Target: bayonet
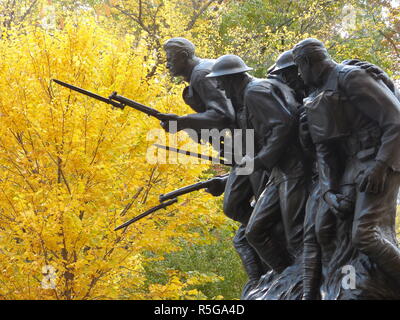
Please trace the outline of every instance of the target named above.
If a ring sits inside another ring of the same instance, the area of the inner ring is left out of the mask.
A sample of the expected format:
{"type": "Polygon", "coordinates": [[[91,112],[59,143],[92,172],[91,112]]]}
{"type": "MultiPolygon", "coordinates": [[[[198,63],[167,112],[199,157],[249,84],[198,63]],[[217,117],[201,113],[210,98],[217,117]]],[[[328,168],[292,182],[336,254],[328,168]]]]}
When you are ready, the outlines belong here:
{"type": "Polygon", "coordinates": [[[127,106],[142,112],[148,115],[156,118],[161,121],[174,120],[177,118],[173,115],[167,115],[158,111],[158,110],[152,108],[144,105],[140,103],[117,94],[117,92],[114,92],[107,98],[78,87],[56,79],[51,79],[56,83],[60,85],[90,97],[111,105],[118,108],[123,109],[127,106]]]}
{"type": "Polygon", "coordinates": [[[233,164],[226,161],[226,159],[222,158],[218,158],[210,156],[208,156],[194,152],[176,148],[162,145],[158,144],[152,144],[155,146],[162,149],[182,154],[200,159],[211,161],[214,163],[220,163],[229,166],[233,166],[233,164]]]}

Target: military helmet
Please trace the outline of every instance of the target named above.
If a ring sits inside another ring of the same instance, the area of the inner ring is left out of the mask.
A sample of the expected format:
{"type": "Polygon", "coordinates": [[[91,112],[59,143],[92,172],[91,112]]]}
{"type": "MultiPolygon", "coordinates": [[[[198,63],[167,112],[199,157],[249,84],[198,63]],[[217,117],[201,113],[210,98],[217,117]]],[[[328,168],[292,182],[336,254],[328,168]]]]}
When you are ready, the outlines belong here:
{"type": "Polygon", "coordinates": [[[267,74],[271,74],[277,67],[276,68],[276,63],[275,63],[267,69],[267,74]]]}
{"type": "Polygon", "coordinates": [[[292,50],[288,50],[288,51],[283,52],[278,58],[275,64],[270,68],[268,73],[275,74],[281,72],[281,71],[290,67],[294,67],[296,66],[294,62],[293,56],[293,52],[292,50]]]}
{"type": "Polygon", "coordinates": [[[235,55],[225,55],[218,58],[215,63],[210,74],[207,75],[207,77],[216,77],[234,74],[243,73],[254,69],[249,67],[248,67],[243,60],[239,57],[235,55]]]}

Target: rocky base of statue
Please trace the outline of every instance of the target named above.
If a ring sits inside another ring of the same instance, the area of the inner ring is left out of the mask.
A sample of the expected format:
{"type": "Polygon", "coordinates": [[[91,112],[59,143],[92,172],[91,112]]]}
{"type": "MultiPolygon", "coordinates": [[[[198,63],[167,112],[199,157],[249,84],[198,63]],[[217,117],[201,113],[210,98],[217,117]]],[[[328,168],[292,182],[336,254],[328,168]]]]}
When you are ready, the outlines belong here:
{"type": "MultiPolygon", "coordinates": [[[[336,227],[336,236],[333,253],[322,265],[322,281],[320,289],[321,299],[328,300],[377,300],[400,299],[400,285],[393,279],[392,279],[367,256],[354,248],[351,239],[352,224],[352,219],[342,220],[337,218],[336,227]]],[[[394,228],[385,238],[397,245],[394,228]]]]}
{"type": "Polygon", "coordinates": [[[245,300],[300,300],[302,297],[302,269],[301,256],[293,265],[287,268],[281,273],[279,274],[273,271],[270,271],[261,277],[258,283],[250,290],[243,290],[242,299],[245,300]]]}
{"type": "MultiPolygon", "coordinates": [[[[322,265],[322,278],[319,289],[320,295],[317,299],[328,300],[381,300],[400,299],[400,285],[386,274],[364,254],[353,247],[351,240],[352,219],[342,220],[338,219],[336,223],[336,239],[332,240],[332,252],[327,259],[324,255],[322,265]]],[[[293,265],[287,268],[280,274],[271,271],[261,277],[258,283],[251,289],[248,288],[243,291],[242,299],[247,300],[301,300],[303,295],[303,269],[302,256],[299,256],[293,265]]],[[[395,241],[394,230],[392,240],[395,241]]]]}

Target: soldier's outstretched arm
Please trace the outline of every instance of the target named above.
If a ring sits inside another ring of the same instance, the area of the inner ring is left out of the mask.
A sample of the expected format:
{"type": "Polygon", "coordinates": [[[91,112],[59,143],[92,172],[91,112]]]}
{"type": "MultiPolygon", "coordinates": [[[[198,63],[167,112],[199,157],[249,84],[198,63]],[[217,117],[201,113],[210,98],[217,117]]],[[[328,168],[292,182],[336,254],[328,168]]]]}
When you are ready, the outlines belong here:
{"type": "Polygon", "coordinates": [[[192,80],[191,85],[201,98],[204,104],[205,111],[210,110],[214,110],[220,114],[224,115],[229,121],[234,122],[235,120],[235,112],[233,106],[231,102],[226,96],[224,91],[219,88],[216,79],[207,77],[209,71],[199,71],[194,75],[192,80]]]}
{"type": "Polygon", "coordinates": [[[177,119],[178,125],[178,131],[183,129],[188,128],[196,130],[207,129],[216,129],[221,130],[232,127],[232,123],[229,118],[220,112],[219,112],[214,109],[209,109],[204,112],[186,115],[187,116],[182,116],[177,119]]]}
{"type": "MultiPolygon", "coordinates": [[[[227,99],[224,92],[218,88],[216,80],[212,78],[208,78],[205,76],[209,73],[205,71],[197,71],[192,80],[191,81],[191,85],[197,94],[201,99],[202,107],[197,109],[203,111],[179,117],[176,119],[178,131],[185,129],[192,129],[196,130],[207,129],[216,129],[221,130],[234,127],[235,115],[232,104],[229,99],[227,99]]],[[[165,128],[165,124],[161,126],[165,128]]]]}

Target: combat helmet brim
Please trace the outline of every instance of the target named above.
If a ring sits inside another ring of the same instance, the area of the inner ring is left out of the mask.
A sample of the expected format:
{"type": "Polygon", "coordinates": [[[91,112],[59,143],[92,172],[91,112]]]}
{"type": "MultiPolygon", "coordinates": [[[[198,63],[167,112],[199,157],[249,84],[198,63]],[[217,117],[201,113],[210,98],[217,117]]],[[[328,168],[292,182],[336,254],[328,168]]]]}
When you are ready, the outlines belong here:
{"type": "Polygon", "coordinates": [[[216,61],[212,68],[211,73],[206,76],[209,78],[217,77],[236,74],[243,73],[253,70],[253,68],[247,66],[243,60],[238,56],[229,54],[219,57],[216,61]]]}
{"type": "Polygon", "coordinates": [[[278,57],[273,69],[268,73],[271,74],[278,74],[284,70],[288,69],[289,68],[295,68],[297,67],[295,63],[294,64],[293,54],[293,50],[288,50],[284,52],[278,57]]]}
{"type": "Polygon", "coordinates": [[[245,68],[239,68],[228,71],[221,72],[223,71],[217,72],[213,72],[207,75],[206,77],[210,78],[223,76],[247,72],[248,71],[254,70],[253,68],[249,67],[245,68]]]}

